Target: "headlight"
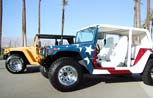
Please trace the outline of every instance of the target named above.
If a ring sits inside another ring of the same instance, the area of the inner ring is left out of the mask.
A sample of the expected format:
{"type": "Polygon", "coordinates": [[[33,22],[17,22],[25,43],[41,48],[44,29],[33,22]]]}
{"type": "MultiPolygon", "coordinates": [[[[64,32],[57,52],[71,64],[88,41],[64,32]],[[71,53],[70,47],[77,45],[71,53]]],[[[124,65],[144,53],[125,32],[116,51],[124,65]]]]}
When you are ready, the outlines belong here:
{"type": "MultiPolygon", "coordinates": [[[[44,47],[40,49],[39,54],[43,56],[52,55],[53,54],[53,50],[51,49],[45,48],[47,47],[44,47]]],[[[59,48],[54,48],[54,50],[57,50],[59,48]]]]}

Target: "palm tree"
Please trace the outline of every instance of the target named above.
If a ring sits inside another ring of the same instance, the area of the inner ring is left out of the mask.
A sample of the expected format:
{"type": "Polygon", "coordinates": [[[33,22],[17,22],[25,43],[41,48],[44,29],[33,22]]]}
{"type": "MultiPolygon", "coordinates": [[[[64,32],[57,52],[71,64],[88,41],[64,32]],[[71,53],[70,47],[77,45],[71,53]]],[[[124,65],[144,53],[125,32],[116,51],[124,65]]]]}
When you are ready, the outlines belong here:
{"type": "Polygon", "coordinates": [[[140,28],[141,26],[141,17],[140,4],[141,0],[134,0],[134,27],[136,27],[140,28]]]}
{"type": "Polygon", "coordinates": [[[150,17],[151,25],[151,36],[153,33],[153,8],[150,13],[150,17]]]}
{"type": "Polygon", "coordinates": [[[147,0],[147,10],[146,21],[145,25],[146,29],[150,30],[150,0],[147,0]]]}
{"type": "Polygon", "coordinates": [[[41,0],[38,0],[38,34],[40,34],[40,4],[41,0]]]}
{"type": "Polygon", "coordinates": [[[140,4],[141,0],[137,0],[137,27],[140,28],[141,26],[141,13],[140,6],[141,8],[140,4]]]}
{"type": "Polygon", "coordinates": [[[27,40],[26,35],[26,7],[25,0],[22,0],[22,46],[26,46],[27,45],[27,41],[26,38],[27,40]]]}
{"type": "Polygon", "coordinates": [[[4,1],[0,0],[0,53],[1,55],[2,42],[2,20],[3,8],[3,2],[4,1]]]}
{"type": "Polygon", "coordinates": [[[137,20],[136,22],[137,18],[137,5],[136,7],[137,3],[137,0],[134,0],[134,27],[137,27],[137,20]]]}
{"type": "Polygon", "coordinates": [[[62,22],[61,35],[61,43],[59,44],[63,44],[63,37],[64,29],[64,25],[65,13],[65,5],[67,5],[67,0],[62,0],[62,22]]]}

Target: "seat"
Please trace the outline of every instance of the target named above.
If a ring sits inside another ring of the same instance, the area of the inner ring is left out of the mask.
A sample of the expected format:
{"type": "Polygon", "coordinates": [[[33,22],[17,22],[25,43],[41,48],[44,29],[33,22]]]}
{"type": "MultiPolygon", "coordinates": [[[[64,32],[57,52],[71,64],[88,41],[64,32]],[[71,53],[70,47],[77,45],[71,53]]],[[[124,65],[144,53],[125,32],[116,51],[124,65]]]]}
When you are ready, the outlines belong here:
{"type": "MultiPolygon", "coordinates": [[[[106,49],[107,45],[106,43],[105,47],[102,48],[97,56],[97,62],[100,63],[102,62],[102,60],[110,61],[110,56],[112,53],[112,51],[114,47],[107,48],[106,49]]],[[[107,38],[107,43],[113,43],[113,38],[107,38]]]]}
{"type": "Polygon", "coordinates": [[[113,53],[109,53],[110,57],[109,55],[110,61],[104,60],[102,60],[101,65],[101,66],[106,67],[113,67],[114,66],[115,67],[121,64],[124,64],[126,55],[127,54],[128,40],[127,36],[122,36],[124,37],[121,37],[118,43],[112,52],[113,53]]]}

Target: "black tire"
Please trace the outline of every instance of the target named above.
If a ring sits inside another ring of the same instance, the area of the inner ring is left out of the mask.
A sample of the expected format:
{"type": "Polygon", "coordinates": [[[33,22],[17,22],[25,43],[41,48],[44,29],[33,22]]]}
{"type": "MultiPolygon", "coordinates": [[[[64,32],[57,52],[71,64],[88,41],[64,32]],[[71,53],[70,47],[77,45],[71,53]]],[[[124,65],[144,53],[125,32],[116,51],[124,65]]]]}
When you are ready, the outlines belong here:
{"type": "Polygon", "coordinates": [[[48,75],[50,83],[52,84],[54,88],[60,91],[65,92],[76,90],[80,85],[80,84],[82,81],[83,75],[81,66],[76,61],[69,57],[64,57],[62,58],[61,58],[52,63],[52,64],[49,69],[48,75]],[[65,83],[62,81],[68,81],[70,82],[65,82],[65,83]],[[72,78],[72,82],[71,80],[72,78]],[[74,78],[74,82],[73,80],[74,78]]]}
{"type": "Polygon", "coordinates": [[[15,74],[23,72],[25,69],[26,68],[26,64],[27,64],[25,58],[22,55],[19,55],[19,54],[13,54],[8,57],[5,64],[6,69],[11,73],[15,74]],[[19,69],[15,69],[15,67],[17,67],[17,65],[16,64],[20,64],[21,66],[18,66],[19,69]],[[16,66],[15,65],[16,65],[16,66]],[[20,68],[19,67],[20,67],[20,68]]]}
{"type": "Polygon", "coordinates": [[[142,74],[142,79],[145,84],[149,85],[153,85],[153,59],[150,59],[146,65],[146,66],[142,74]],[[152,76],[152,77],[151,78],[151,76],[152,76]]]}
{"type": "Polygon", "coordinates": [[[43,66],[40,66],[40,71],[42,75],[46,78],[48,78],[48,69],[43,66]]]}

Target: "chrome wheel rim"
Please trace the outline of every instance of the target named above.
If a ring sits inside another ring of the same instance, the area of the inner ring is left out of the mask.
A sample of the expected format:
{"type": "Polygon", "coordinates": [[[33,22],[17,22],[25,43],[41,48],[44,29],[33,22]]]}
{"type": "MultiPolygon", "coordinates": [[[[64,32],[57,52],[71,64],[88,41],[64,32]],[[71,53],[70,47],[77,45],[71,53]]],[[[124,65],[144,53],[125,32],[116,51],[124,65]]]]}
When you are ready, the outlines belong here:
{"type": "Polygon", "coordinates": [[[14,57],[10,59],[8,64],[8,68],[13,72],[17,72],[21,71],[23,66],[22,63],[22,62],[19,57],[14,57]]]}
{"type": "Polygon", "coordinates": [[[69,65],[63,67],[59,70],[58,75],[58,79],[61,84],[67,86],[74,85],[72,84],[76,83],[77,79],[78,79],[78,75],[77,70],[73,67],[69,65]]]}

